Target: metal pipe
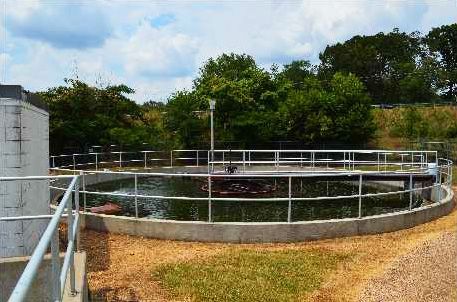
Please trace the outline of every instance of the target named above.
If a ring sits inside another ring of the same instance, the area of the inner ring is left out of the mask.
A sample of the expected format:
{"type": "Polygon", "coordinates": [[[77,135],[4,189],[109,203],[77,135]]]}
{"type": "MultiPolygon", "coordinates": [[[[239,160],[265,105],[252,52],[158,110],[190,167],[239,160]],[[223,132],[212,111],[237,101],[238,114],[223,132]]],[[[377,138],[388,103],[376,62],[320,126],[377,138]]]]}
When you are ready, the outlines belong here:
{"type": "Polygon", "coordinates": [[[80,189],[80,185],[81,175],[83,175],[83,171],[80,171],[80,175],[79,179],[75,184],[75,210],[74,212],[75,218],[73,222],[74,224],[74,230],[75,228],[77,233],[73,232],[72,236],[76,241],[76,250],[79,251],[80,249],[80,243],[79,222],[79,218],[78,220],[80,207],[79,205],[80,201],[79,202],[80,189]]]}
{"type": "Polygon", "coordinates": [[[243,168],[243,172],[245,172],[245,165],[246,167],[245,162],[245,153],[243,150],[242,154],[243,168]]]}
{"type": "Polygon", "coordinates": [[[76,166],[75,157],[74,153],[72,157],[73,161],[73,169],[75,175],[76,166]]]}
{"type": "Polygon", "coordinates": [[[412,210],[413,196],[413,190],[412,192],[413,186],[413,180],[412,173],[410,173],[410,178],[409,187],[410,191],[409,202],[409,208],[410,212],[412,210]]]}
{"type": "Polygon", "coordinates": [[[211,199],[212,191],[212,185],[211,176],[208,176],[208,222],[212,222],[212,197],[211,199]]]}
{"type": "Polygon", "coordinates": [[[440,168],[439,171],[439,178],[438,185],[439,183],[438,188],[438,202],[441,202],[441,188],[442,176],[442,172],[440,168]]]}
{"type": "Polygon", "coordinates": [[[360,174],[359,179],[359,213],[358,218],[362,218],[362,174],[360,174]]]}
{"type": "Polygon", "coordinates": [[[73,202],[75,201],[76,195],[76,189],[77,183],[75,183],[75,192],[73,196],[67,204],[67,208],[68,232],[67,238],[68,236],[68,247],[72,247],[69,251],[70,255],[70,262],[69,266],[70,272],[70,292],[72,296],[76,291],[75,288],[75,277],[74,258],[74,254],[73,256],[74,251],[73,222],[73,202]],[[71,245],[69,244],[72,243],[71,245]]]}
{"type": "Polygon", "coordinates": [[[60,274],[60,270],[59,247],[59,238],[58,229],[55,229],[52,235],[51,244],[51,275],[52,295],[53,301],[61,301],[61,292],[60,277],[59,279],[60,274]]]}
{"type": "MultiPolygon", "coordinates": [[[[295,201],[307,201],[326,200],[349,199],[353,198],[357,198],[361,195],[358,194],[354,195],[329,196],[313,197],[293,197],[292,200],[295,201]]],[[[206,201],[209,199],[206,197],[196,197],[174,196],[167,196],[145,195],[138,195],[138,198],[159,199],[182,200],[206,201]]],[[[211,200],[224,201],[287,201],[288,197],[260,198],[239,198],[241,197],[233,198],[216,198],[212,197],[211,200]]],[[[409,193],[411,190],[399,190],[401,191],[396,191],[376,193],[367,193],[362,195],[362,197],[385,196],[389,195],[393,195],[405,193],[409,193]]],[[[86,192],[89,194],[105,196],[132,197],[132,194],[113,193],[101,192],[86,192]]],[[[438,183],[430,186],[422,188],[413,189],[414,192],[426,189],[430,189],[438,186],[438,183]]],[[[0,217],[0,222],[2,219],[0,217]]]]}
{"type": "Polygon", "coordinates": [[[83,171],[81,171],[82,173],[82,179],[83,193],[84,191],[83,196],[83,211],[86,212],[87,210],[86,187],[85,179],[85,175],[83,171]]]}
{"type": "Polygon", "coordinates": [[[60,217],[63,213],[70,197],[75,184],[78,179],[77,175],[73,179],[68,189],[65,193],[55,213],[44,232],[23,272],[10,296],[9,301],[25,301],[27,294],[36,275],[54,233],[57,228],[60,221],[60,217]]]}
{"type": "MultiPolygon", "coordinates": [[[[72,251],[74,247],[74,242],[70,241],[68,244],[66,252],[64,256],[62,268],[60,274],[60,286],[61,294],[63,294],[65,288],[67,277],[68,271],[70,270],[71,264],[71,259],[72,253],[69,252],[72,251]]],[[[71,283],[70,286],[71,288],[71,283]]]]}
{"type": "MultiPolygon", "coordinates": [[[[52,219],[51,218],[55,215],[49,214],[45,215],[41,215],[27,216],[16,216],[4,217],[0,217],[0,222],[12,221],[31,220],[52,219]]],[[[67,215],[63,213],[62,217],[67,217],[67,215]]]]}
{"type": "MultiPolygon", "coordinates": [[[[210,128],[211,134],[210,132],[211,140],[211,160],[213,163],[214,159],[214,118],[215,102],[214,100],[210,100],[210,128]]],[[[213,169],[213,166],[212,167],[213,169]]]]}
{"type": "Polygon", "coordinates": [[[291,189],[292,185],[292,179],[290,176],[288,179],[288,213],[287,220],[290,224],[291,221],[292,201],[292,193],[291,189]]]}
{"type": "Polygon", "coordinates": [[[134,181],[134,190],[135,198],[134,196],[135,210],[135,217],[138,218],[138,199],[137,182],[137,174],[135,174],[134,181]]]}
{"type": "Polygon", "coordinates": [[[173,150],[171,150],[170,153],[170,167],[173,167],[173,150]]]}

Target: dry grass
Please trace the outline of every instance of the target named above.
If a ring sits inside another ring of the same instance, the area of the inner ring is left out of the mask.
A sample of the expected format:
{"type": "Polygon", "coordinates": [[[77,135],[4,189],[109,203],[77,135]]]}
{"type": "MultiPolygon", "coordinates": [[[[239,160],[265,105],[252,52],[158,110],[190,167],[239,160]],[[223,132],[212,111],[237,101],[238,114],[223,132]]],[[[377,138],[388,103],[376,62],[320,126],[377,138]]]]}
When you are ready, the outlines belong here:
{"type": "MultiPolygon", "coordinates": [[[[405,107],[398,107],[400,108],[388,109],[377,109],[373,110],[373,116],[377,129],[374,140],[372,143],[373,146],[382,146],[382,148],[391,149],[406,149],[411,148],[409,141],[414,138],[399,137],[400,133],[396,133],[396,129],[402,123],[402,118],[408,109],[405,107]]],[[[421,120],[417,122],[427,128],[427,137],[422,138],[426,140],[448,140],[450,133],[454,132],[456,126],[457,116],[457,107],[453,106],[440,106],[436,107],[418,107],[417,112],[421,120]]]]}
{"type": "Polygon", "coordinates": [[[457,212],[455,211],[449,215],[432,222],[406,230],[385,234],[289,244],[259,244],[253,245],[231,244],[216,244],[196,243],[156,240],[123,235],[107,234],[90,231],[85,231],[82,236],[84,247],[88,254],[88,274],[89,286],[94,296],[103,297],[108,301],[175,301],[173,297],[154,280],[152,272],[164,264],[179,263],[191,260],[200,260],[227,252],[234,252],[244,250],[273,251],[296,250],[306,251],[317,250],[324,253],[327,251],[351,255],[351,260],[342,262],[323,281],[320,287],[309,295],[307,301],[356,301],[364,288],[371,279],[383,273],[388,265],[398,258],[417,248],[427,241],[438,237],[445,233],[457,231],[457,212]]]}
{"type": "Polygon", "coordinates": [[[184,262],[162,265],[154,273],[155,278],[176,296],[195,301],[221,302],[230,301],[276,301],[281,302],[303,300],[311,292],[319,287],[328,274],[340,263],[348,260],[348,255],[343,255],[327,251],[313,250],[294,250],[288,249],[276,251],[262,251],[251,249],[240,250],[236,250],[197,261],[193,260],[184,262]]]}

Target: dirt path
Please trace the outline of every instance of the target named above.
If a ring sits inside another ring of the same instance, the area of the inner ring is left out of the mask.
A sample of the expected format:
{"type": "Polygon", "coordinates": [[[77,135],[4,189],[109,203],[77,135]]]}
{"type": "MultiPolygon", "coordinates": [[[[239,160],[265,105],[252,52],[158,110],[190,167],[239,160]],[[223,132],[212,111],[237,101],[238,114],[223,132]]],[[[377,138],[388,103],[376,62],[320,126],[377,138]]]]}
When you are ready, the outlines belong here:
{"type": "Polygon", "coordinates": [[[169,296],[151,277],[151,273],[155,266],[166,263],[214,255],[230,249],[258,249],[265,250],[288,249],[318,249],[344,252],[351,254],[351,261],[343,263],[324,283],[320,289],[304,300],[317,301],[455,301],[456,291],[449,288],[456,284],[456,256],[457,210],[449,215],[432,222],[406,230],[385,234],[355,237],[291,244],[242,245],[234,244],[212,244],[164,241],[122,235],[108,234],[86,231],[82,233],[83,245],[88,254],[88,279],[90,289],[99,296],[105,296],[107,301],[171,301],[169,296]]]}
{"type": "Polygon", "coordinates": [[[457,233],[446,233],[435,239],[427,241],[422,244],[411,252],[396,259],[387,269],[383,274],[371,280],[365,288],[359,298],[359,302],[366,301],[452,301],[457,301],[457,233]]]}

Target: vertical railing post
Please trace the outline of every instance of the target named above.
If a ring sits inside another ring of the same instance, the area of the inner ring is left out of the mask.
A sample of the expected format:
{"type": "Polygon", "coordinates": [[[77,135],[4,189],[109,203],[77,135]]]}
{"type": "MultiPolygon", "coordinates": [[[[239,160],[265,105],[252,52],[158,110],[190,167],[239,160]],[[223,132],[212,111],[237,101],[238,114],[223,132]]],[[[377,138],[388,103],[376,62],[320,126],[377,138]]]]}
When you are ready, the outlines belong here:
{"type": "Polygon", "coordinates": [[[196,165],[198,168],[199,164],[199,150],[196,150],[196,165]]]}
{"type": "Polygon", "coordinates": [[[377,169],[379,173],[380,171],[380,155],[378,151],[377,156],[377,169]]]}
{"type": "Polygon", "coordinates": [[[53,156],[51,156],[52,160],[52,167],[55,168],[55,157],[53,156]]]}
{"type": "Polygon", "coordinates": [[[388,155],[386,151],[384,154],[385,159],[384,160],[384,172],[387,173],[387,168],[388,164],[387,157],[388,155]]]}
{"type": "Polygon", "coordinates": [[[77,182],[75,183],[75,219],[75,223],[77,223],[74,229],[76,230],[74,235],[76,238],[76,250],[79,251],[80,249],[80,243],[79,220],[80,219],[76,220],[76,217],[79,217],[79,212],[80,206],[79,208],[80,199],[79,201],[80,193],[80,187],[81,175],[83,175],[83,171],[81,169],[77,182]]]}
{"type": "Polygon", "coordinates": [[[300,167],[303,167],[303,152],[300,152],[300,167]]]}
{"type": "Polygon", "coordinates": [[[144,169],[147,169],[147,153],[145,150],[144,155],[144,169]]]}
{"type": "Polygon", "coordinates": [[[242,151],[242,155],[243,165],[243,172],[245,172],[245,168],[246,164],[245,163],[245,151],[242,151]]]}
{"type": "Polygon", "coordinates": [[[68,244],[70,247],[70,243],[73,243],[73,249],[67,252],[71,253],[70,254],[69,259],[70,281],[70,293],[72,296],[75,292],[75,277],[74,256],[74,239],[72,235],[73,235],[73,205],[74,199],[76,195],[76,191],[75,193],[69,200],[67,204],[67,223],[68,231],[67,229],[68,244]]]}
{"type": "Polygon", "coordinates": [[[355,169],[354,166],[354,160],[355,156],[354,152],[349,152],[348,156],[349,156],[348,164],[349,166],[349,170],[353,170],[355,169]]]}
{"type": "Polygon", "coordinates": [[[343,155],[343,168],[345,171],[346,167],[346,153],[344,150],[343,155]]]}
{"type": "Polygon", "coordinates": [[[410,212],[412,210],[413,200],[413,181],[412,172],[410,172],[409,183],[410,194],[409,199],[409,208],[410,212]]]}
{"type": "Polygon", "coordinates": [[[170,153],[170,167],[173,167],[173,150],[171,150],[170,153]]]}
{"type": "Polygon", "coordinates": [[[209,175],[208,178],[208,222],[212,222],[212,202],[211,198],[212,194],[212,190],[211,175],[209,175]]]}
{"type": "Polygon", "coordinates": [[[289,175],[288,182],[288,213],[287,220],[290,224],[291,221],[292,203],[291,196],[292,198],[292,179],[289,175]]]}
{"type": "Polygon", "coordinates": [[[52,295],[53,301],[61,301],[61,294],[60,273],[60,269],[59,246],[59,230],[60,229],[56,228],[53,233],[51,241],[51,263],[52,291],[52,295]]]}
{"type": "Polygon", "coordinates": [[[86,196],[86,189],[85,176],[84,171],[81,171],[82,175],[81,176],[82,180],[83,196],[83,211],[85,212],[87,211],[86,196]]]}
{"type": "Polygon", "coordinates": [[[356,164],[355,157],[355,152],[353,152],[353,170],[355,170],[355,162],[356,164]]]}
{"type": "Polygon", "coordinates": [[[414,152],[411,152],[411,166],[410,170],[412,171],[414,168],[414,152]]]}
{"type": "Polygon", "coordinates": [[[119,151],[119,167],[122,168],[122,151],[119,151]]]}
{"type": "Polygon", "coordinates": [[[75,176],[76,172],[76,165],[75,156],[73,153],[72,157],[73,163],[73,173],[75,176]]]}
{"type": "Polygon", "coordinates": [[[438,201],[440,204],[441,200],[441,189],[442,175],[442,171],[441,167],[438,167],[439,178],[438,183],[438,201]]]}
{"type": "Polygon", "coordinates": [[[134,181],[134,191],[135,197],[134,195],[135,211],[135,217],[138,218],[138,192],[137,179],[137,175],[135,172],[134,181]]]}
{"type": "Polygon", "coordinates": [[[214,170],[215,154],[213,149],[210,154],[211,154],[211,172],[215,171],[214,170]]]}
{"type": "Polygon", "coordinates": [[[249,164],[247,165],[251,166],[251,153],[252,152],[248,151],[248,160],[249,164]]]}
{"type": "Polygon", "coordinates": [[[359,197],[358,214],[358,218],[362,218],[362,174],[360,174],[359,179],[359,197]]]}
{"type": "Polygon", "coordinates": [[[95,168],[97,172],[98,170],[98,155],[99,154],[95,153],[95,168]]]}

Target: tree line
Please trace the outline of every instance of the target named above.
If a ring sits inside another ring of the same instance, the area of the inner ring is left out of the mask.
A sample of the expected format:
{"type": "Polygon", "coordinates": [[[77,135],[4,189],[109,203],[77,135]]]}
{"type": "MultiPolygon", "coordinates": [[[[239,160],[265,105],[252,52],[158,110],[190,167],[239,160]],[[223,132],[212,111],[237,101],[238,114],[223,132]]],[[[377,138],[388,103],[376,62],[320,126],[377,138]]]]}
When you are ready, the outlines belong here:
{"type": "Polygon", "coordinates": [[[216,58],[211,58],[203,64],[190,89],[177,91],[169,96],[166,103],[151,101],[139,105],[127,96],[134,91],[123,84],[104,87],[93,87],[76,79],[67,79],[65,86],[56,87],[40,93],[49,106],[51,152],[63,152],[66,148],[87,149],[93,145],[117,144],[126,147],[136,148],[146,145],[152,149],[191,148],[207,147],[210,134],[209,130],[208,103],[210,99],[216,100],[215,124],[217,142],[237,142],[237,146],[250,146],[276,140],[294,140],[306,145],[321,144],[363,144],[372,139],[376,129],[371,108],[371,104],[434,102],[455,100],[457,96],[457,23],[432,29],[426,36],[416,32],[407,34],[396,29],[390,32],[367,36],[356,36],[344,42],[327,46],[319,55],[320,62],[315,65],[306,60],[296,60],[282,66],[274,65],[268,70],[259,66],[251,56],[244,54],[223,54],[216,58]]]}

